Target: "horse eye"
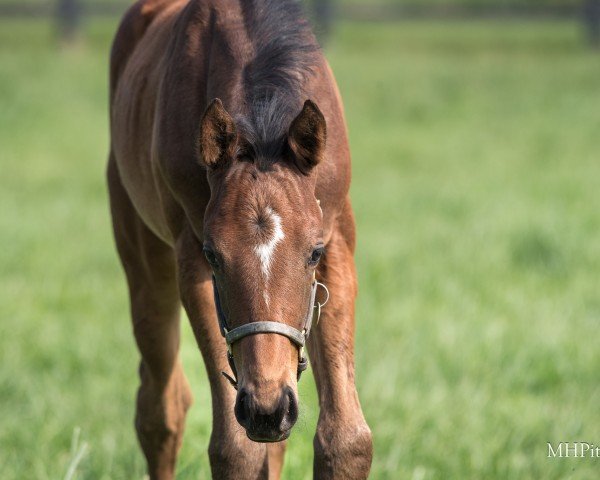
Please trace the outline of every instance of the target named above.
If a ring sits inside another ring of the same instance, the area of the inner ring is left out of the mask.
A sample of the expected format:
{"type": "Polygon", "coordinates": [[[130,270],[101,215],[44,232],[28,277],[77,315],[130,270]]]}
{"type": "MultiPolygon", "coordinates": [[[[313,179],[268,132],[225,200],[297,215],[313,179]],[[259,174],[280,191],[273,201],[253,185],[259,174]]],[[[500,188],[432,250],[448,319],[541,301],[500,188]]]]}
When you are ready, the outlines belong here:
{"type": "Polygon", "coordinates": [[[217,268],[219,265],[217,257],[215,253],[210,249],[205,247],[203,250],[206,258],[209,263],[213,268],[217,268]]]}
{"type": "Polygon", "coordinates": [[[314,249],[308,262],[310,266],[316,266],[321,258],[322,255],[324,251],[324,247],[321,247],[321,246],[314,249]]]}

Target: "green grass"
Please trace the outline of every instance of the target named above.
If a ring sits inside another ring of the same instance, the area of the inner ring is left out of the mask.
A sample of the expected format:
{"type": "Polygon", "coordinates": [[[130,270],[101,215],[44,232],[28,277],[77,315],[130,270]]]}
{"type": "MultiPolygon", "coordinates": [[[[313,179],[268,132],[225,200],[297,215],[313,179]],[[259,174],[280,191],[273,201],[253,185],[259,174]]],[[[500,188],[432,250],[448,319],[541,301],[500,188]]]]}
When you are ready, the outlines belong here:
{"type": "MultiPolygon", "coordinates": [[[[600,441],[599,328],[600,215],[598,211],[600,171],[600,63],[597,55],[584,49],[575,23],[414,23],[384,26],[341,24],[327,51],[345,99],[354,160],[353,196],[359,232],[357,258],[361,289],[357,312],[357,381],[365,413],[375,435],[374,479],[596,479],[598,459],[546,459],[546,441],[600,441]]],[[[111,239],[103,170],[107,150],[106,63],[113,22],[88,24],[84,43],[68,51],[56,47],[51,28],[42,22],[1,23],[0,32],[0,479],[62,479],[84,443],[88,446],[76,470],[79,479],[142,479],[144,466],[132,425],[138,357],[129,325],[125,285],[111,239]]],[[[201,360],[188,325],[184,323],[183,360],[195,394],[179,464],[179,479],[208,477],[207,449],[210,427],[209,393],[201,360]]],[[[290,441],[284,478],[311,478],[312,437],[318,412],[312,379],[308,374],[301,383],[302,417],[290,441]]]]}

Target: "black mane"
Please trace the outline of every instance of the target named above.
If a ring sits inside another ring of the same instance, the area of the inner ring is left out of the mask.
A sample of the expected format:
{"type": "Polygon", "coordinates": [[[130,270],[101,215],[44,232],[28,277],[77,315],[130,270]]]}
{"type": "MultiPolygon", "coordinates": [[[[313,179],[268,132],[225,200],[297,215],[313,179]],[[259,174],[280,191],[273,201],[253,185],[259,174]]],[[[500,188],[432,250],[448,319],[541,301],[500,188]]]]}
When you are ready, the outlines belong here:
{"type": "Polygon", "coordinates": [[[316,62],[319,47],[308,22],[303,15],[301,4],[296,0],[242,0],[246,26],[253,44],[255,53],[254,58],[244,67],[243,76],[247,116],[238,120],[238,124],[253,150],[250,154],[255,158],[266,159],[273,159],[281,154],[287,129],[293,119],[299,112],[306,97],[304,86],[316,62]]]}

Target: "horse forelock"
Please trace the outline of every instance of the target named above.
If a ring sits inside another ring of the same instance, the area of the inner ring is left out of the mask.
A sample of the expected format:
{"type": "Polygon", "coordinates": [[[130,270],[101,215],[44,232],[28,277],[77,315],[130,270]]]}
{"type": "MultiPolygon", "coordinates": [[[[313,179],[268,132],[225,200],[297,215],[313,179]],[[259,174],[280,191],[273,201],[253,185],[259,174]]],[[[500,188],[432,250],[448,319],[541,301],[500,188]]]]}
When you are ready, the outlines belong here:
{"type": "Polygon", "coordinates": [[[293,0],[254,0],[241,3],[248,36],[253,44],[254,55],[245,66],[242,74],[245,108],[245,113],[237,118],[240,130],[252,147],[250,153],[253,158],[265,162],[281,157],[287,131],[292,120],[299,112],[306,97],[305,86],[314,69],[320,50],[309,24],[303,15],[300,3],[293,0]]]}

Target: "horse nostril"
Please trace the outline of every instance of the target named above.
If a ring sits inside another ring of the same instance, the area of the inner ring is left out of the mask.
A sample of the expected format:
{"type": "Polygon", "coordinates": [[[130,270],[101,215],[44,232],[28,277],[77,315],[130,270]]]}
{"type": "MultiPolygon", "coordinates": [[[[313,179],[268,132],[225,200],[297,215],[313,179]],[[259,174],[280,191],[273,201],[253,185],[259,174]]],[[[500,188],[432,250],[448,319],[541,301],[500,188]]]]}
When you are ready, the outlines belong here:
{"type": "Polygon", "coordinates": [[[284,391],[282,396],[281,403],[280,407],[282,411],[280,427],[280,431],[286,431],[292,428],[292,426],[296,423],[298,416],[298,404],[296,396],[291,388],[287,387],[284,391]]]}
{"type": "Polygon", "coordinates": [[[236,400],[234,411],[236,417],[238,421],[243,427],[247,428],[249,423],[250,417],[250,397],[245,389],[241,389],[238,394],[236,400]]]}

